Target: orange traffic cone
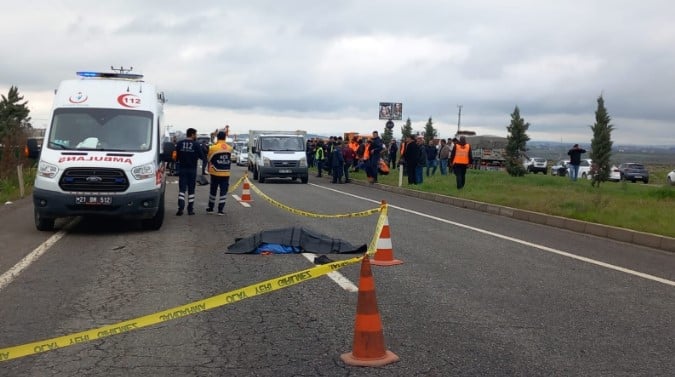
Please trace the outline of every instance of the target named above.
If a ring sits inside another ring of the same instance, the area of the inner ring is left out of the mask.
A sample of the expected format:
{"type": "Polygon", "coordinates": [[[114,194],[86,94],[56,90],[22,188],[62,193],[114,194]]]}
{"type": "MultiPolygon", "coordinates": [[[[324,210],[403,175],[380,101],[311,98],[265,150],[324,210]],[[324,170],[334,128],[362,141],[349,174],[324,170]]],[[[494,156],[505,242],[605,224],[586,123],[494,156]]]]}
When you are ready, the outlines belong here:
{"type": "Polygon", "coordinates": [[[388,219],[388,217],[385,213],[384,225],[377,241],[377,247],[372,264],[379,266],[390,266],[404,263],[400,260],[394,259],[393,254],[393,249],[391,240],[390,235],[390,229],[388,219]]]}
{"type": "Polygon", "coordinates": [[[243,182],[242,189],[242,193],[240,201],[243,202],[251,202],[253,201],[250,194],[250,184],[248,180],[248,177],[246,176],[243,182]]]}
{"type": "Polygon", "coordinates": [[[357,307],[353,343],[353,350],[349,353],[342,354],[341,358],[346,364],[354,366],[372,366],[379,367],[399,360],[399,357],[385,348],[383,332],[381,320],[377,306],[375,291],[375,285],[368,255],[366,254],[363,259],[361,266],[360,275],[357,307]]]}

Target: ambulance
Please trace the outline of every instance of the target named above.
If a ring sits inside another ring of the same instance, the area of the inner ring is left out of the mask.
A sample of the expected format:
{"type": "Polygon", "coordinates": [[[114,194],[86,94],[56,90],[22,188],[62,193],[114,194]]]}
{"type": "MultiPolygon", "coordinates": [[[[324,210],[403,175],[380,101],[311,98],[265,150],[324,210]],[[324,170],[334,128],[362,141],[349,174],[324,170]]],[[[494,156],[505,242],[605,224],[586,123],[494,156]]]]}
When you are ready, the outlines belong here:
{"type": "Polygon", "coordinates": [[[166,128],[163,117],[164,93],[158,91],[154,85],[144,82],[142,75],[129,73],[120,69],[119,72],[77,72],[78,79],[62,81],[55,93],[53,107],[41,150],[33,193],[35,227],[41,231],[53,231],[56,218],[76,216],[103,216],[125,220],[138,219],[145,230],[158,230],[162,225],[165,211],[166,165],[171,159],[173,145],[165,136],[166,128]]]}

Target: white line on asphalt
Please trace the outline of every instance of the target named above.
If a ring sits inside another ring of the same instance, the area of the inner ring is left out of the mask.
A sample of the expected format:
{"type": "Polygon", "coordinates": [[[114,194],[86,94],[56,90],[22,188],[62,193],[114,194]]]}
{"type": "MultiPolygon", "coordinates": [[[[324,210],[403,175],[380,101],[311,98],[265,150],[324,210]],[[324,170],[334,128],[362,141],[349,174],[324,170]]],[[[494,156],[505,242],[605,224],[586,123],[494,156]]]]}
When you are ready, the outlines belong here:
{"type": "Polygon", "coordinates": [[[233,196],[242,206],[247,207],[251,207],[249,203],[247,202],[241,201],[241,199],[238,195],[234,194],[232,194],[232,198],[233,196]]]}
{"type": "MultiPolygon", "coordinates": [[[[405,212],[417,215],[449,224],[481,233],[545,251],[573,259],[603,267],[657,282],[675,287],[675,281],[669,280],[652,275],[610,264],[589,258],[572,254],[556,249],[507,236],[482,229],[455,222],[434,216],[400,207],[389,204],[389,207],[405,212]]],[[[374,200],[320,185],[312,184],[313,186],[356,198],[359,199],[379,204],[381,201],[374,200]]]]}
{"type": "MultiPolygon", "coordinates": [[[[352,292],[358,292],[358,287],[352,283],[352,282],[337,271],[334,271],[327,274],[328,278],[329,277],[342,288],[347,291],[352,292]]],[[[312,263],[314,263],[314,259],[316,256],[316,254],[308,253],[302,253],[302,255],[312,263]]]]}
{"type": "Polygon", "coordinates": [[[4,289],[8,285],[26,268],[35,261],[66,234],[65,230],[61,230],[53,235],[30,253],[10,269],[0,276],[0,290],[4,289]]]}

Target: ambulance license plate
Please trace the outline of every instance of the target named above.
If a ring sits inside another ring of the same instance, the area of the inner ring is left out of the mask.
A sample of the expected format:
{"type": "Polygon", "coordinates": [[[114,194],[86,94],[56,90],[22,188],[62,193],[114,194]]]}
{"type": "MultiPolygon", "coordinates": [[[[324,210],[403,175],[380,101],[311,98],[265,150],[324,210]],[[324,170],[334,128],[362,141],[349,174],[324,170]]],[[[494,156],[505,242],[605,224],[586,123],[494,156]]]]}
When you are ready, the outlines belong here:
{"type": "Polygon", "coordinates": [[[290,169],[281,169],[280,168],[279,173],[286,174],[290,173],[293,171],[290,169]]]}
{"type": "Polygon", "coordinates": [[[112,205],[112,196],[95,196],[90,195],[86,196],[75,196],[75,205],[88,205],[95,206],[108,205],[112,205]]]}

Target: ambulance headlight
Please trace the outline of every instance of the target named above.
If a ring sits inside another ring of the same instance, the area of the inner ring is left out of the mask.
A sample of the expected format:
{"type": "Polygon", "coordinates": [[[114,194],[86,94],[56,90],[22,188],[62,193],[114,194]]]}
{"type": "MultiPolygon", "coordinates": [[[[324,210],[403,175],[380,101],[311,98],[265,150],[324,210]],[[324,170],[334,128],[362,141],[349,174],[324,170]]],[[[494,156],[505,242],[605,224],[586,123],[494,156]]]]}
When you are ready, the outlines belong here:
{"type": "Polygon", "coordinates": [[[154,164],[150,163],[143,165],[132,168],[131,171],[132,176],[137,180],[142,180],[155,177],[155,169],[154,164]]]}
{"type": "Polygon", "coordinates": [[[37,174],[40,176],[48,178],[54,178],[57,174],[59,170],[57,166],[41,161],[38,166],[38,169],[37,174]]]}
{"type": "Polygon", "coordinates": [[[307,161],[306,157],[302,157],[299,162],[299,167],[303,168],[308,167],[307,162],[307,161]]]}

